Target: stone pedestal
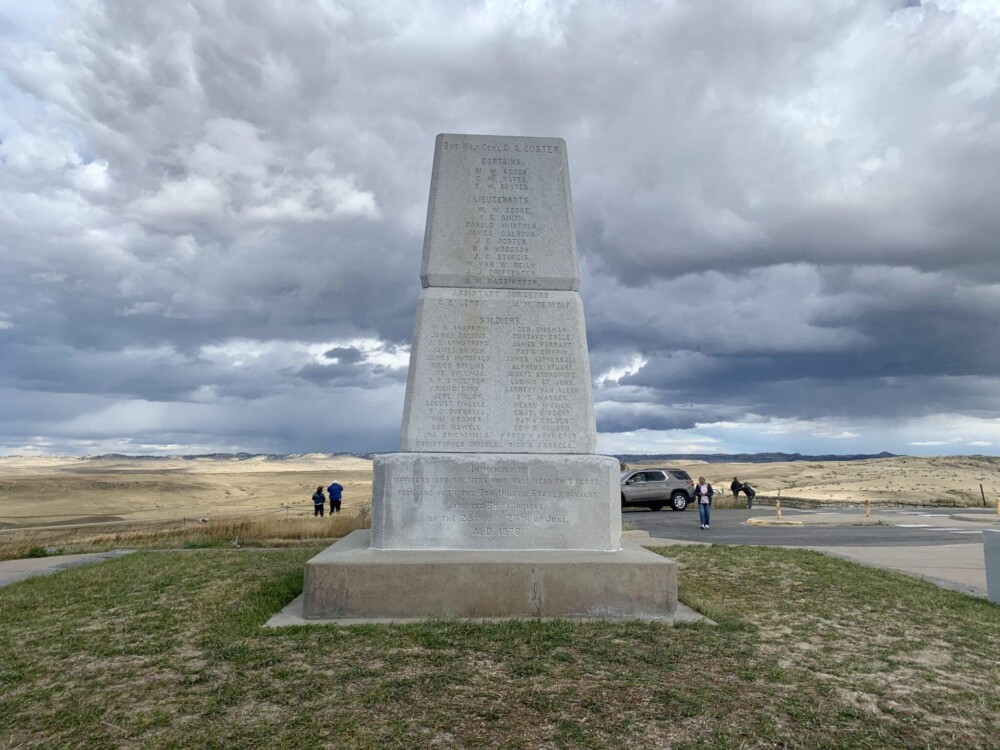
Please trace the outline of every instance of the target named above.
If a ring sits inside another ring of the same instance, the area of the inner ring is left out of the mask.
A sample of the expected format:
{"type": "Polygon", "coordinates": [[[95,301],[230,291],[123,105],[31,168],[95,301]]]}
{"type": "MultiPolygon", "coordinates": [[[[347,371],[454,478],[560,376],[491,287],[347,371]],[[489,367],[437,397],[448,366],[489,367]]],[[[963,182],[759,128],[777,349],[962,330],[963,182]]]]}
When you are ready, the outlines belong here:
{"type": "Polygon", "coordinates": [[[1000,530],[984,530],[983,535],[985,563],[987,583],[987,595],[989,600],[1000,605],[1000,530]]]}
{"type": "Polygon", "coordinates": [[[401,453],[377,456],[374,463],[372,522],[372,547],[376,549],[411,550],[569,550],[612,551],[620,549],[621,518],[619,496],[619,468],[616,459],[591,455],[401,453]]]}
{"type": "Polygon", "coordinates": [[[502,551],[378,550],[371,547],[368,530],[354,532],[306,563],[303,614],[308,619],[395,619],[576,617],[601,618],[672,619],[677,609],[676,564],[626,541],[617,552],[559,551],[502,551]]]}
{"type": "Polygon", "coordinates": [[[322,619],[400,619],[458,617],[626,617],[671,619],[677,608],[675,564],[641,548],[622,543],[618,461],[595,455],[596,428],[573,224],[566,147],[561,139],[443,134],[436,145],[421,270],[422,291],[418,302],[401,430],[401,452],[375,457],[371,534],[357,532],[306,563],[303,616],[322,619]]]}

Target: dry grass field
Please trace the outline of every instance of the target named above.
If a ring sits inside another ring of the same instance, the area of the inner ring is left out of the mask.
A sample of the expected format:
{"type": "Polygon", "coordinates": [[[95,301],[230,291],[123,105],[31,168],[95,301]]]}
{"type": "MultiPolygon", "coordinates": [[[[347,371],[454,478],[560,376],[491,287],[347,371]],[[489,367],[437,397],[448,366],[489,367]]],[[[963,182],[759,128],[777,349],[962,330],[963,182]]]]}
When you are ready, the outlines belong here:
{"type": "MultiPolygon", "coordinates": [[[[278,459],[259,458],[139,459],[40,457],[0,457],[0,560],[44,548],[72,551],[117,547],[217,545],[238,539],[249,544],[276,546],[302,539],[322,540],[335,538],[368,522],[362,511],[371,501],[372,461],[354,457],[317,454],[278,459]],[[322,523],[312,518],[311,494],[319,484],[325,486],[336,479],[345,487],[342,517],[322,523]]],[[[891,504],[981,506],[980,482],[991,505],[1000,493],[1000,458],[958,456],[929,458],[904,457],[847,462],[809,462],[721,464],[675,461],[656,464],[687,469],[694,478],[703,473],[722,493],[719,505],[723,507],[733,475],[753,484],[762,500],[778,495],[827,503],[861,503],[866,499],[891,504]]]]}
{"type": "Polygon", "coordinates": [[[0,560],[53,549],[68,552],[127,547],[215,546],[235,542],[260,546],[281,546],[306,540],[318,543],[337,538],[368,523],[363,511],[371,499],[371,461],[348,456],[311,455],[284,459],[251,458],[247,459],[120,459],[45,457],[0,457],[0,560]],[[344,488],[342,511],[336,518],[314,519],[311,496],[317,486],[327,486],[336,479],[344,488]]]}
{"type": "MultiPolygon", "coordinates": [[[[317,486],[339,481],[344,487],[343,511],[353,513],[371,501],[371,460],[347,456],[328,456],[320,454],[283,459],[252,458],[248,459],[111,459],[47,457],[0,457],[0,529],[99,523],[215,520],[274,514],[290,518],[312,516],[311,494],[317,486]]],[[[720,463],[669,461],[654,464],[687,469],[694,478],[703,473],[719,490],[727,490],[734,475],[750,482],[763,497],[777,495],[838,502],[884,501],[905,504],[949,504],[959,506],[981,506],[980,483],[992,505],[1000,493],[1000,458],[955,456],[926,458],[903,457],[846,462],[720,463]]]]}
{"type": "Polygon", "coordinates": [[[291,516],[312,516],[311,496],[317,486],[326,486],[335,480],[345,487],[342,510],[352,512],[371,501],[371,461],[354,457],[314,455],[283,459],[252,458],[248,459],[134,459],[10,457],[0,458],[0,528],[124,521],[158,522],[187,519],[237,517],[275,512],[291,516]]]}
{"type": "MultiPolygon", "coordinates": [[[[720,491],[727,493],[734,476],[750,483],[758,492],[761,499],[776,496],[780,489],[782,498],[793,498],[840,503],[863,503],[866,498],[876,503],[981,507],[983,502],[979,487],[981,483],[988,503],[994,506],[1000,493],[1000,458],[976,456],[904,457],[839,462],[717,463],[673,461],[657,462],[657,466],[686,469],[693,478],[703,475],[720,491]]],[[[645,464],[629,464],[633,467],[645,464]]]]}

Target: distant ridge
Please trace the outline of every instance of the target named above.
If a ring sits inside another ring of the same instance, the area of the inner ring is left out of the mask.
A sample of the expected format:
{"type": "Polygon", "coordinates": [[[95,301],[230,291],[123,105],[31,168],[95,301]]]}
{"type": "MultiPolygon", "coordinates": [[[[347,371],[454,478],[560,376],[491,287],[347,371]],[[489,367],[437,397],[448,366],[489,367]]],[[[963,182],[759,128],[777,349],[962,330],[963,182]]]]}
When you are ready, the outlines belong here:
{"type": "MultiPolygon", "coordinates": [[[[798,453],[777,453],[700,454],[610,454],[617,458],[626,462],[632,462],[700,460],[709,463],[762,463],[808,461],[850,461],[898,457],[897,453],[883,452],[876,454],[848,454],[806,455],[798,453]]],[[[111,453],[85,457],[92,459],[115,460],[168,460],[172,459],[193,460],[221,460],[238,461],[255,460],[282,461],[306,458],[321,458],[352,457],[370,460],[376,453],[353,453],[349,452],[321,453],[316,452],[287,454],[257,453],[228,453],[149,455],[111,453]]]]}
{"type": "Polygon", "coordinates": [[[838,455],[834,454],[818,455],[806,455],[797,453],[711,454],[626,454],[614,455],[620,460],[627,462],[632,462],[700,460],[709,463],[762,463],[808,461],[851,461],[899,457],[898,454],[883,451],[877,454],[858,454],[838,455]]]}
{"type": "Polygon", "coordinates": [[[240,461],[258,459],[278,461],[306,458],[331,458],[344,456],[369,459],[376,454],[368,453],[358,454],[349,452],[321,453],[316,452],[287,454],[253,453],[240,452],[236,453],[180,454],[153,455],[110,453],[85,457],[92,459],[117,460],[168,460],[172,459],[193,460],[203,459],[240,461]]]}

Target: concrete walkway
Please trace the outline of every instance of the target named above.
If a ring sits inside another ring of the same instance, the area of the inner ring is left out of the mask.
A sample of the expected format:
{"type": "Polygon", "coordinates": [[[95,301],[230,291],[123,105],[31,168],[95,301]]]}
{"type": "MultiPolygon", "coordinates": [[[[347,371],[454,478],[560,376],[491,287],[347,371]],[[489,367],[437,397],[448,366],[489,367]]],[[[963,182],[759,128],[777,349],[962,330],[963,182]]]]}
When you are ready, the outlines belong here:
{"type": "Polygon", "coordinates": [[[109,552],[66,555],[57,555],[47,557],[0,561],[0,587],[40,575],[44,575],[85,564],[95,563],[117,558],[129,554],[133,550],[114,550],[109,552]]]}
{"type": "MultiPolygon", "coordinates": [[[[973,532],[965,538],[971,543],[943,545],[906,546],[813,546],[808,548],[864,564],[898,571],[926,579],[943,587],[986,598],[987,594],[985,560],[981,535],[974,533],[985,528],[993,528],[1000,520],[993,512],[974,513],[966,512],[945,515],[927,515],[919,518],[932,524],[973,532]]],[[[794,519],[802,521],[807,525],[857,525],[871,523],[894,525],[904,525],[914,522],[918,510],[907,514],[876,512],[869,518],[844,513],[796,514],[794,519]]]]}
{"type": "Polygon", "coordinates": [[[985,598],[987,594],[985,563],[983,543],[970,544],[884,547],[812,547],[811,549],[864,564],[898,571],[926,579],[940,586],[985,598]]]}
{"type": "Polygon", "coordinates": [[[920,514],[916,512],[904,513],[874,513],[869,518],[858,512],[853,513],[822,511],[800,511],[792,513],[785,513],[781,521],[777,521],[775,513],[761,515],[748,519],[747,523],[754,525],[764,525],[782,522],[808,526],[864,526],[879,525],[904,526],[913,523],[919,516],[921,520],[929,520],[935,524],[970,530],[980,530],[984,528],[1000,527],[1000,519],[993,513],[920,514]]]}
{"type": "MultiPolygon", "coordinates": [[[[801,547],[871,566],[893,570],[922,578],[945,588],[985,598],[987,597],[987,587],[983,544],[979,542],[966,544],[915,546],[871,546],[863,547],[841,546],[809,546],[801,547]]],[[[645,547],[696,544],[709,544],[709,542],[695,542],[664,538],[632,539],[645,547]]]]}

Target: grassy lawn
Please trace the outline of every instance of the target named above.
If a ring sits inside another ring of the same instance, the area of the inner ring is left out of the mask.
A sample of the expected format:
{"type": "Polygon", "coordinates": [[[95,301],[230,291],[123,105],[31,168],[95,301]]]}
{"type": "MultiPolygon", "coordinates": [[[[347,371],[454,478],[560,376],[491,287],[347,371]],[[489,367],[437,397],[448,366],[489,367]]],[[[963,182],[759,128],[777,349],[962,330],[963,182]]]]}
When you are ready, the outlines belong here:
{"type": "Polygon", "coordinates": [[[96,566],[76,568],[0,589],[0,747],[406,748],[671,747],[754,748],[999,747],[1000,735],[1000,607],[916,580],[803,551],[728,547],[672,547],[664,551],[681,563],[682,598],[711,615],[721,624],[667,627],[638,623],[515,622],[491,624],[442,622],[396,627],[304,627],[265,632],[260,624],[302,590],[302,565],[317,549],[266,551],[220,550],[162,553],[142,552],[96,566]]]}

